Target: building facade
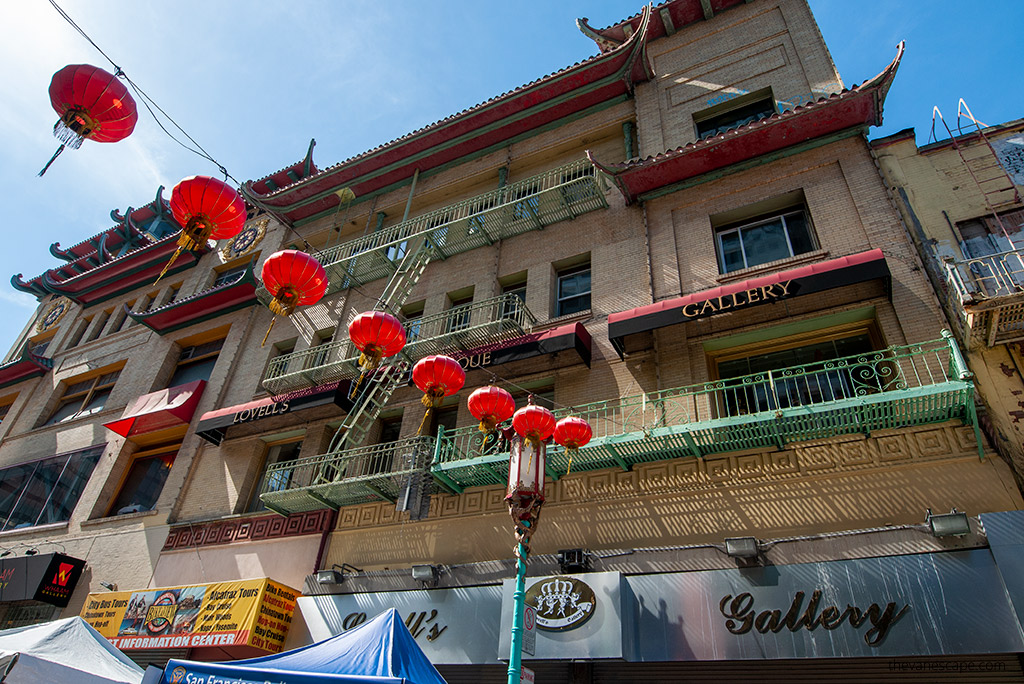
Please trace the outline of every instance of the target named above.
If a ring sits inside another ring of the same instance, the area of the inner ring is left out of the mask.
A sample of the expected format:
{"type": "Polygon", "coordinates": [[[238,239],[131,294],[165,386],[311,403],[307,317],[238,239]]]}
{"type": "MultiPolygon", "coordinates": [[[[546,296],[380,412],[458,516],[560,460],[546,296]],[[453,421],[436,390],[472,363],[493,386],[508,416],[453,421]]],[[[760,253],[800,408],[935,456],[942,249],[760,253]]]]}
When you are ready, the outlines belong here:
{"type": "Polygon", "coordinates": [[[923,667],[950,681],[966,681],[968,667],[1019,682],[1022,637],[1018,586],[1020,488],[978,424],[974,381],[864,135],[878,123],[902,54],[861,85],[845,88],[804,0],[670,0],[602,30],[579,23],[598,48],[597,56],[323,170],[306,158],[241,187],[252,216],[240,237],[181,262],[155,286],[151,284],[173,247],[175,228],[162,200],[125,215],[112,230],[67,251],[50,248],[68,264],[18,286],[40,296],[40,308],[0,374],[8,393],[0,460],[8,472],[56,455],[81,473],[64,509],[0,533],[12,544],[59,544],[85,568],[69,604],[141,663],[174,655],[220,660],[299,645],[349,629],[393,605],[448,681],[504,681],[514,536],[504,499],[509,443],[479,430],[464,398],[488,382],[592,425],[595,438],[575,455],[549,446],[547,494],[532,551],[529,586],[540,629],[528,665],[545,681],[678,680],[855,672],[881,680],[923,667]],[[326,298],[274,323],[256,275],[267,256],[284,247],[310,251],[324,264],[330,282],[326,298]],[[404,351],[364,377],[346,329],[354,315],[375,308],[400,316],[409,341],[404,351]],[[468,374],[465,388],[427,416],[408,372],[417,359],[440,352],[457,358],[468,374]],[[203,611],[240,599],[224,620],[203,611]]]}

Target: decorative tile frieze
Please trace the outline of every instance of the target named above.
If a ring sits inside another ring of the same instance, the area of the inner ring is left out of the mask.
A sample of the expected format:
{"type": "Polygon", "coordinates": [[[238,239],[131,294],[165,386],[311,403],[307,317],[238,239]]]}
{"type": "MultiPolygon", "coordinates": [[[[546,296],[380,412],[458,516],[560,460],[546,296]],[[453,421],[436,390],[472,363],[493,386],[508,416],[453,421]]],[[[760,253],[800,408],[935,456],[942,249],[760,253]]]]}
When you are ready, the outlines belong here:
{"type": "Polygon", "coordinates": [[[332,520],[332,510],[318,510],[294,514],[287,517],[272,513],[254,517],[248,517],[173,526],[170,530],[162,551],[217,545],[246,541],[258,541],[323,533],[330,528],[332,520]]]}

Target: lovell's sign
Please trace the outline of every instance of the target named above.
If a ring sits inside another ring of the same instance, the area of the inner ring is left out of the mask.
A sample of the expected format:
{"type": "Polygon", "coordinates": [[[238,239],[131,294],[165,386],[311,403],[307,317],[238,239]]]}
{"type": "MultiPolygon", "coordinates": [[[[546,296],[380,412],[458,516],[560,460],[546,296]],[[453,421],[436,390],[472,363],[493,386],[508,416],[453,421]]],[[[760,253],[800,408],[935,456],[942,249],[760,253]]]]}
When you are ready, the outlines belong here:
{"type": "Polygon", "coordinates": [[[32,600],[48,603],[60,607],[66,607],[84,568],[86,561],[58,553],[0,559],[0,602],[32,600]]]}

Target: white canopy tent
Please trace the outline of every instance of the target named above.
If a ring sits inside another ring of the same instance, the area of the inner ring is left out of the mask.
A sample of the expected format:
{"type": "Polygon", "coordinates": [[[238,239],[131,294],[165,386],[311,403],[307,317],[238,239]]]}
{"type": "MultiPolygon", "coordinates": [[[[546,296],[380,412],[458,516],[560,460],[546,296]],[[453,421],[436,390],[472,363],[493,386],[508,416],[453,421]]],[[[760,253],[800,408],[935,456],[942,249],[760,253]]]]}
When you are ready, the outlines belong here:
{"type": "Polygon", "coordinates": [[[0,631],[0,681],[4,684],[139,684],[143,676],[143,670],[117,649],[79,616],[30,626],[0,631]]]}

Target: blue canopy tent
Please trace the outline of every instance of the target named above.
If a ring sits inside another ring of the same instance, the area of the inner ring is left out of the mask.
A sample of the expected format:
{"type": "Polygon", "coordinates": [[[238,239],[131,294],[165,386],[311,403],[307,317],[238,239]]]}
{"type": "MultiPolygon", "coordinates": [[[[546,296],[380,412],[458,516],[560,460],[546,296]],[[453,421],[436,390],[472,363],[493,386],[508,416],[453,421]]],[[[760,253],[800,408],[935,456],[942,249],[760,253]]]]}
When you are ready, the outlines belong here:
{"type": "Polygon", "coordinates": [[[160,681],[169,684],[188,682],[229,681],[233,684],[263,684],[267,682],[284,684],[446,684],[443,679],[417,644],[395,609],[391,609],[356,628],[312,645],[269,656],[223,663],[207,663],[173,659],[168,662],[160,681]]]}

